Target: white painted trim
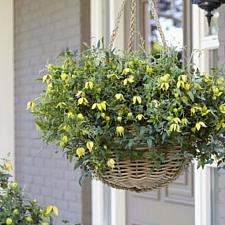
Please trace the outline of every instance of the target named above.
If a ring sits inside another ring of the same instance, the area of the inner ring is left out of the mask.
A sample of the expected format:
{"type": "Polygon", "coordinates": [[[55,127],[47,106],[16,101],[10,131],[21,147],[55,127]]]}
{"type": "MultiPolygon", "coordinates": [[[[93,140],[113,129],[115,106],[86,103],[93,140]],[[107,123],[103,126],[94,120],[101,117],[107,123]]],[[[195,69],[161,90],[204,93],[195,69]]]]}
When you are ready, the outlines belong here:
{"type": "Polygon", "coordinates": [[[125,225],[126,223],[126,192],[122,190],[117,190],[113,188],[111,188],[111,225],[125,225]]]}
{"type": "Polygon", "coordinates": [[[103,192],[104,194],[103,185],[100,181],[92,180],[92,225],[107,225],[105,224],[104,223],[104,197],[103,192]]]}
{"type": "Polygon", "coordinates": [[[14,40],[14,28],[13,23],[14,19],[13,0],[0,0],[0,25],[1,29],[0,42],[0,65],[1,69],[0,78],[0,101],[2,105],[0,108],[0,136],[1,140],[0,149],[0,157],[5,157],[9,152],[11,155],[11,160],[14,161],[15,150],[14,149],[14,130],[15,128],[14,117],[15,112],[14,109],[14,51],[13,38],[14,40]]]}

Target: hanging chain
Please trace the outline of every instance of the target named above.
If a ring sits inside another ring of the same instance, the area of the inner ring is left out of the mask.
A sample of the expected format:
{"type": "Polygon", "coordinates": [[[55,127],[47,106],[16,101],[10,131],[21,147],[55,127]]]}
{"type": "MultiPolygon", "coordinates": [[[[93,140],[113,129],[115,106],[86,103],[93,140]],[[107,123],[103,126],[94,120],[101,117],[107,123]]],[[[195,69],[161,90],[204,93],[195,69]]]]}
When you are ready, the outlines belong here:
{"type": "Polygon", "coordinates": [[[125,4],[127,0],[123,0],[123,1],[120,8],[119,12],[117,16],[115,24],[115,28],[113,29],[111,37],[110,38],[109,47],[111,50],[115,41],[115,39],[117,35],[119,28],[120,23],[123,12],[124,12],[125,4]]]}
{"type": "Polygon", "coordinates": [[[136,0],[131,0],[131,13],[130,26],[129,33],[128,48],[128,52],[131,52],[133,50],[134,46],[135,33],[136,25],[136,13],[137,9],[136,0]]]}
{"type": "Polygon", "coordinates": [[[156,23],[157,30],[158,30],[163,44],[164,48],[167,48],[167,45],[164,33],[163,32],[159,19],[159,18],[156,7],[156,1],[154,0],[148,0],[149,6],[150,6],[150,10],[154,19],[156,23]]]}

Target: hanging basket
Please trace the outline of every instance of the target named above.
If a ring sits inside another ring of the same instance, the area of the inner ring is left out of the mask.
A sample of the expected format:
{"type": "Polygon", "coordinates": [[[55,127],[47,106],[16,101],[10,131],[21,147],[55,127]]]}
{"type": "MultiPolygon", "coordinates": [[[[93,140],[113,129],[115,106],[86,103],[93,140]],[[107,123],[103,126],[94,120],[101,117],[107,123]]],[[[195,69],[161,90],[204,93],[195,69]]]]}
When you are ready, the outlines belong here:
{"type": "Polygon", "coordinates": [[[27,106],[36,118],[36,127],[43,132],[43,141],[56,143],[71,162],[76,161],[75,167],[83,169],[85,177],[92,173],[104,183],[115,188],[139,192],[150,191],[166,186],[177,178],[192,159],[196,158],[201,166],[213,161],[212,156],[217,159],[218,165],[222,165],[225,160],[223,149],[225,145],[224,131],[225,127],[225,80],[218,71],[210,75],[179,67],[182,63],[176,50],[168,48],[159,21],[154,0],[149,0],[150,8],[162,40],[163,51],[156,55],[151,55],[143,51],[134,51],[135,34],[136,0],[131,0],[131,8],[130,31],[128,42],[128,51],[118,52],[113,46],[126,0],[123,0],[121,9],[118,15],[108,48],[106,48],[100,40],[96,47],[92,47],[82,52],[75,52],[67,51],[62,55],[57,64],[48,64],[47,72],[41,80],[46,84],[46,88],[40,96],[33,101],[28,102],[27,106]]]}
{"type": "MultiPolygon", "coordinates": [[[[181,147],[177,146],[168,150],[166,157],[159,165],[149,157],[145,156],[140,160],[131,160],[117,161],[114,156],[115,163],[116,162],[115,166],[113,170],[107,169],[104,174],[96,174],[97,178],[106,184],[114,188],[137,192],[141,192],[152,191],[166,186],[178,178],[178,177],[182,172],[185,167],[189,164],[191,160],[190,158],[186,158],[178,154],[181,152],[181,147]]],[[[149,151],[149,148],[138,148],[137,151],[149,151]]]]}

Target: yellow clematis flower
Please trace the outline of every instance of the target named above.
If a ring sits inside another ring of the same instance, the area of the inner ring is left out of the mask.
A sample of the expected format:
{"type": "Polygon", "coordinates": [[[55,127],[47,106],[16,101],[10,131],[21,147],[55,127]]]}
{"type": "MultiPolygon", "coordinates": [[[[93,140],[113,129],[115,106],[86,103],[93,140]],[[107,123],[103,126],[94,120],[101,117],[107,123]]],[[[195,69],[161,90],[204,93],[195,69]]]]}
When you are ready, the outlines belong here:
{"type": "Polygon", "coordinates": [[[122,75],[126,75],[134,73],[133,72],[133,70],[129,68],[124,68],[126,69],[123,69],[122,75]]]}
{"type": "Polygon", "coordinates": [[[164,83],[165,83],[169,82],[171,75],[169,74],[165,74],[165,75],[160,77],[159,80],[164,83]]]}
{"type": "Polygon", "coordinates": [[[84,117],[82,113],[80,113],[77,115],[77,119],[81,121],[84,120],[84,117]]]}
{"type": "Polygon", "coordinates": [[[188,125],[189,123],[188,119],[184,118],[181,120],[181,124],[184,125],[188,125]]]}
{"type": "Polygon", "coordinates": [[[86,143],[86,146],[90,153],[91,152],[92,152],[94,146],[94,142],[90,141],[86,143]]]}
{"type": "Polygon", "coordinates": [[[147,75],[152,75],[153,73],[153,68],[148,65],[147,64],[146,71],[147,75]]]}
{"type": "Polygon", "coordinates": [[[49,84],[51,81],[52,80],[52,76],[48,74],[46,76],[45,74],[42,78],[42,82],[45,83],[49,84]]]}
{"type": "Polygon", "coordinates": [[[27,104],[27,109],[31,110],[31,112],[34,112],[36,106],[35,102],[31,101],[30,100],[27,104]]]}
{"type": "Polygon", "coordinates": [[[141,104],[142,102],[142,98],[139,96],[134,96],[133,99],[133,104],[137,104],[135,103],[141,104]]]}
{"type": "Polygon", "coordinates": [[[8,161],[3,164],[3,168],[5,171],[10,172],[12,171],[13,167],[11,162],[8,161]]]}
{"type": "Polygon", "coordinates": [[[67,74],[63,73],[61,75],[61,80],[65,81],[69,79],[69,76],[67,74]]]}
{"type": "Polygon", "coordinates": [[[143,118],[144,120],[144,118],[143,114],[138,114],[136,117],[140,122],[143,118]]]}
{"type": "Polygon", "coordinates": [[[49,216],[52,212],[57,216],[59,215],[58,210],[59,209],[55,206],[53,205],[49,205],[46,207],[45,214],[45,215],[49,216]]]}
{"type": "Polygon", "coordinates": [[[170,85],[168,84],[170,83],[165,82],[161,84],[160,87],[161,90],[166,91],[168,90],[170,85]]]}
{"type": "Polygon", "coordinates": [[[76,149],[76,153],[79,158],[80,158],[85,155],[85,149],[82,147],[80,147],[76,149]]]}
{"type": "Polygon", "coordinates": [[[114,159],[109,159],[107,162],[107,166],[112,169],[115,167],[115,163],[114,159]]]}
{"type": "Polygon", "coordinates": [[[132,112],[129,112],[127,115],[129,119],[133,119],[133,115],[132,112]]]}
{"type": "Polygon", "coordinates": [[[69,111],[67,114],[67,117],[73,119],[75,118],[75,116],[73,112],[69,111]]]}
{"type": "Polygon", "coordinates": [[[221,104],[219,107],[221,113],[225,114],[225,104],[221,104]]]}
{"type": "Polygon", "coordinates": [[[198,131],[202,128],[200,127],[205,127],[206,128],[207,127],[205,123],[201,121],[199,122],[197,122],[195,126],[195,127],[198,131]]]}
{"type": "Polygon", "coordinates": [[[87,105],[88,104],[88,100],[84,97],[82,97],[78,99],[78,105],[87,105]]]}
{"type": "Polygon", "coordinates": [[[180,127],[177,123],[174,123],[170,125],[169,131],[172,132],[181,132],[180,127]]]}
{"type": "Polygon", "coordinates": [[[123,101],[124,99],[124,98],[123,94],[119,93],[118,92],[115,96],[116,99],[120,101],[123,101]]]}
{"type": "Polygon", "coordinates": [[[116,128],[116,132],[117,136],[124,136],[124,129],[125,131],[124,127],[120,126],[117,126],[116,128]]]}
{"type": "Polygon", "coordinates": [[[106,115],[105,120],[107,123],[109,122],[111,118],[108,116],[107,117],[106,115]]]}
{"type": "Polygon", "coordinates": [[[92,90],[94,86],[94,83],[91,81],[85,83],[85,88],[88,89],[92,90]]]}

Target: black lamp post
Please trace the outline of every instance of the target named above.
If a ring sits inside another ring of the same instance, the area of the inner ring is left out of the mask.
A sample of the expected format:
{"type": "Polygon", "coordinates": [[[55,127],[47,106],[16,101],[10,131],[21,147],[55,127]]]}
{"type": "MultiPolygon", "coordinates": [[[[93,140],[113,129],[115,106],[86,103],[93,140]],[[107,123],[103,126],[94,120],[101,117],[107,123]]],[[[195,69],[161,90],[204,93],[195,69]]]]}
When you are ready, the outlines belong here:
{"type": "Polygon", "coordinates": [[[213,16],[212,11],[216,9],[221,6],[221,4],[225,3],[225,0],[192,0],[192,3],[195,4],[196,4],[201,8],[207,12],[206,16],[209,25],[210,27],[211,19],[213,16]]]}

